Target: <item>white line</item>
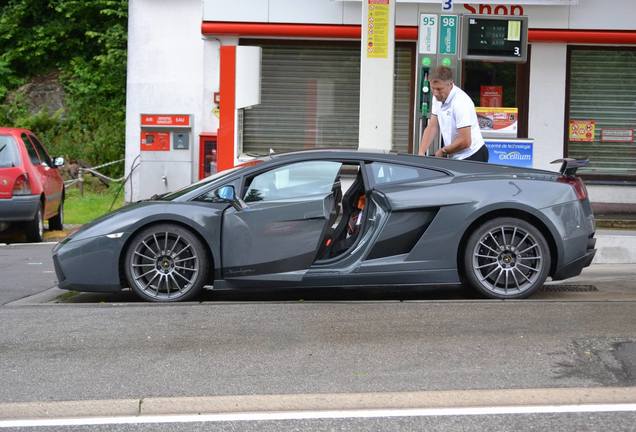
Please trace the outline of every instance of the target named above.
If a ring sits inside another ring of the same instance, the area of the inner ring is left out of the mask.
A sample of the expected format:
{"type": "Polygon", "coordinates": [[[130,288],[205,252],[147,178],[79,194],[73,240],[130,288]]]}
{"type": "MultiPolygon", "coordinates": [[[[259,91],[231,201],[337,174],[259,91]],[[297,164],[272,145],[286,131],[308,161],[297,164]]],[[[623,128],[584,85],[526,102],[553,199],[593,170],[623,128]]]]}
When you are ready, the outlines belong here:
{"type": "Polygon", "coordinates": [[[417,417],[452,416],[502,415],[519,414],[576,413],[603,412],[636,412],[636,403],[632,404],[595,404],[573,405],[517,406],[476,407],[458,408],[404,409],[333,410],[315,411],[248,412],[190,415],[163,415],[73,418],[20,420],[6,420],[0,421],[0,428],[103,425],[112,424],[190,423],[197,422],[277,421],[282,420],[329,419],[366,418],[417,417]]]}
{"type": "Polygon", "coordinates": [[[23,246],[29,246],[50,245],[54,245],[58,243],[58,241],[52,241],[50,242],[29,243],[0,243],[0,247],[4,247],[23,246]]]}

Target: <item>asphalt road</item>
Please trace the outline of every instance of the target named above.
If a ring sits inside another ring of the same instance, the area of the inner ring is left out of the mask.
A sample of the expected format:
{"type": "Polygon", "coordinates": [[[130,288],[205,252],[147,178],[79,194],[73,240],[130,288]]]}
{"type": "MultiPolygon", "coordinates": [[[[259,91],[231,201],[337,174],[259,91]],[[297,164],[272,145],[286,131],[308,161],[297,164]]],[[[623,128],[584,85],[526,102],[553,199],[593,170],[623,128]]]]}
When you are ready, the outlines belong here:
{"type": "MultiPolygon", "coordinates": [[[[530,301],[474,301],[463,291],[443,294],[422,290],[417,295],[396,289],[390,294],[361,290],[339,295],[312,292],[308,295],[284,292],[273,295],[208,293],[200,303],[161,305],[132,302],[127,294],[105,300],[89,295],[76,296],[71,304],[24,300],[8,302],[50,287],[53,277],[47,257],[52,246],[14,246],[0,247],[3,305],[0,309],[0,411],[10,403],[44,404],[53,401],[129,400],[138,401],[162,397],[174,399],[202,396],[273,395],[359,394],[372,395],[404,392],[527,389],[633,389],[636,385],[636,304],[631,271],[609,271],[597,278],[607,288],[588,293],[545,293],[530,301]],[[613,284],[621,288],[612,293],[613,284]]],[[[322,419],[205,423],[55,427],[47,430],[288,430],[486,430],[634,430],[635,413],[587,413],[581,413],[322,419]]]]}
{"type": "Polygon", "coordinates": [[[56,285],[56,278],[51,257],[52,244],[17,244],[15,245],[0,245],[0,306],[8,303],[43,291],[56,285]]]}

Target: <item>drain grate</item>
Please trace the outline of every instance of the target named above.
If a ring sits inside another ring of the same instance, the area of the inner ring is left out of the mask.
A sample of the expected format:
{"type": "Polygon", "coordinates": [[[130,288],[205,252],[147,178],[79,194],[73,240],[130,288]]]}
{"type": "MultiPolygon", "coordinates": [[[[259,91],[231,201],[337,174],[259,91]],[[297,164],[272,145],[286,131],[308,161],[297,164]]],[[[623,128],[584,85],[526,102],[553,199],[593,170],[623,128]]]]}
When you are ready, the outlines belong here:
{"type": "Polygon", "coordinates": [[[557,292],[595,292],[599,290],[593,285],[556,284],[550,285],[544,285],[540,290],[540,292],[548,292],[552,293],[557,292]]]}

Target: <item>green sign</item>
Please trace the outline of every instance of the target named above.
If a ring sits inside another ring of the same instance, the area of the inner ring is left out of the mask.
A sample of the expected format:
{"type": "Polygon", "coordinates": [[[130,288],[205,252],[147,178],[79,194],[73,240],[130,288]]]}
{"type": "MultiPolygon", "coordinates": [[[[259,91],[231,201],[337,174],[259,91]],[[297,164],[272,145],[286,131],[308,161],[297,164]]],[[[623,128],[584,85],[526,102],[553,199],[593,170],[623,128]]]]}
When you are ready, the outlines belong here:
{"type": "Polygon", "coordinates": [[[440,20],[439,54],[446,55],[456,55],[457,51],[457,31],[458,17],[455,15],[441,15],[440,20]]]}

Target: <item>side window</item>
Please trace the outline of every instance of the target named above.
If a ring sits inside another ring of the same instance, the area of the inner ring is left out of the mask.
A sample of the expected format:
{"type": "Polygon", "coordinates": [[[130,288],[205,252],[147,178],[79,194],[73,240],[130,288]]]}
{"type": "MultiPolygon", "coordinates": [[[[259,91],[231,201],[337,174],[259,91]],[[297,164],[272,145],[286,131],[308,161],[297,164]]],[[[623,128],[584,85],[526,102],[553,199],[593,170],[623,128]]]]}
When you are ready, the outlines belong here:
{"type": "Polygon", "coordinates": [[[42,145],[37,138],[33,135],[29,135],[29,137],[37,150],[41,158],[41,159],[45,161],[47,165],[52,166],[52,162],[48,154],[42,145]]]}
{"type": "Polygon", "coordinates": [[[39,165],[43,162],[42,161],[31,141],[29,139],[26,134],[22,134],[21,137],[22,141],[23,141],[28,153],[30,159],[33,165],[39,165]]]}
{"type": "Polygon", "coordinates": [[[319,194],[325,195],[331,192],[334,182],[342,164],[334,161],[311,161],[291,164],[262,173],[248,180],[247,187],[244,196],[244,202],[280,200],[296,198],[319,194]]]}
{"type": "Polygon", "coordinates": [[[374,162],[369,165],[371,174],[375,184],[381,184],[407,181],[424,180],[444,176],[440,172],[423,168],[403,165],[379,162],[374,162]]]}

